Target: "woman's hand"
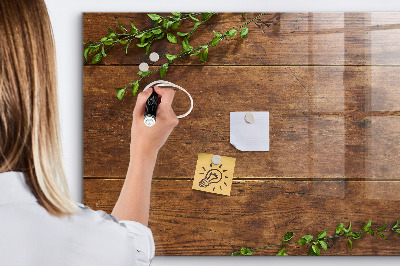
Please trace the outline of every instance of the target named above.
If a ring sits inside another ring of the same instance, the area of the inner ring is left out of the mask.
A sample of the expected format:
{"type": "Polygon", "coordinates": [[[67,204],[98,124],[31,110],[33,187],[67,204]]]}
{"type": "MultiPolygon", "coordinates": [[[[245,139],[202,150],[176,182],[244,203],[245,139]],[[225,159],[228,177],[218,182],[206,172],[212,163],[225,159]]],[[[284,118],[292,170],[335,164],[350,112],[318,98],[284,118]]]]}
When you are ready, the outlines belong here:
{"type": "Polygon", "coordinates": [[[151,127],[146,126],[144,123],[144,115],[146,102],[152,91],[151,89],[138,93],[137,100],[133,113],[133,119],[131,131],[131,154],[138,151],[153,154],[157,154],[159,150],[164,144],[172,131],[178,124],[179,121],[171,106],[175,93],[173,89],[160,88],[156,86],[154,89],[157,94],[161,97],[161,101],[158,106],[156,116],[156,123],[151,127]]]}

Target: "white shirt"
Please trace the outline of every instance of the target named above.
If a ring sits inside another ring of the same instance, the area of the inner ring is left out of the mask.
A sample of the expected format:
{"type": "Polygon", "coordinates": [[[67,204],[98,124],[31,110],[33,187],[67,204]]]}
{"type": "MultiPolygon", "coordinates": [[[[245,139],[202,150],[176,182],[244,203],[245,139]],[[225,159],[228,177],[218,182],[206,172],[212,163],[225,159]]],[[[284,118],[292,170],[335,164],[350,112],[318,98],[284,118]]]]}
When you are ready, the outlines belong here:
{"type": "Polygon", "coordinates": [[[86,206],[78,203],[79,209],[71,218],[66,217],[60,218],[51,215],[40,205],[26,183],[23,172],[9,171],[11,172],[0,173],[0,265],[23,265],[44,266],[48,265],[85,266],[113,265],[120,266],[128,265],[133,266],[149,265],[154,256],[155,250],[154,240],[150,229],[139,222],[123,220],[120,221],[115,217],[100,210],[95,211],[86,206]]]}

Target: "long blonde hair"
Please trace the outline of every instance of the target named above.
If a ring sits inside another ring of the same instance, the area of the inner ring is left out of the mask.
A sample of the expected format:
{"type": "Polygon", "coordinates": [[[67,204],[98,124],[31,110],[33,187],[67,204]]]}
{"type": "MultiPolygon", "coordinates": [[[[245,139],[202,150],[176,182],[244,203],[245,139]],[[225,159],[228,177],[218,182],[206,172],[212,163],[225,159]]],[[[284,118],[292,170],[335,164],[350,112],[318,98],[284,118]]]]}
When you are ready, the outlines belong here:
{"type": "Polygon", "coordinates": [[[59,124],[57,83],[54,40],[50,21],[46,6],[43,0],[0,0],[0,138],[0,173],[8,171],[20,171],[24,173],[28,184],[41,205],[51,214],[57,216],[72,215],[77,208],[75,202],[71,199],[63,168],[59,124]]]}

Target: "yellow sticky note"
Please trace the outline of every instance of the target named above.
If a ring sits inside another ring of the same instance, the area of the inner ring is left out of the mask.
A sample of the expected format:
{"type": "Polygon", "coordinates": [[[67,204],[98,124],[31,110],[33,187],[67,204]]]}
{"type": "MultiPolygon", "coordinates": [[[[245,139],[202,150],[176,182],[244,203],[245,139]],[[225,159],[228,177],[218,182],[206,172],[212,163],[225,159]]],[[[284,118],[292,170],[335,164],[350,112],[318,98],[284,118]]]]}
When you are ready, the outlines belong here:
{"type": "Polygon", "coordinates": [[[213,154],[199,153],[197,163],[192,189],[230,196],[235,163],[236,159],[231,157],[221,156],[221,164],[213,164],[212,161],[213,154]]]}

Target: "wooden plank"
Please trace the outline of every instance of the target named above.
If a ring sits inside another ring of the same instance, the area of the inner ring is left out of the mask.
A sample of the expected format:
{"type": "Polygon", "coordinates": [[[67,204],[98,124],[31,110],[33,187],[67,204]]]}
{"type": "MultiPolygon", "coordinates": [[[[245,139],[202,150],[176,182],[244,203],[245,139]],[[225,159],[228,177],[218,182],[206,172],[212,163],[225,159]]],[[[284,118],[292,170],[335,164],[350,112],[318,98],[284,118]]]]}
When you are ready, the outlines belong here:
{"type": "MultiPolygon", "coordinates": [[[[296,240],[304,234],[316,235],[324,229],[328,229],[328,235],[332,235],[339,222],[347,224],[351,221],[353,230],[361,230],[366,221],[372,219],[374,227],[389,222],[389,226],[393,226],[398,216],[397,206],[400,202],[399,190],[400,182],[352,181],[295,181],[291,180],[247,181],[234,180],[230,197],[192,190],[192,180],[153,180],[151,196],[150,219],[149,226],[152,230],[156,246],[156,255],[227,255],[245,245],[252,248],[280,242],[284,233],[288,231],[294,232],[296,240]]],[[[328,242],[329,248],[325,255],[400,255],[400,238],[394,233],[386,233],[388,238],[388,244],[378,237],[365,236],[361,239],[354,242],[354,248],[351,253],[346,239],[328,242]]],[[[101,209],[110,213],[117,199],[124,179],[84,179],[84,203],[94,209],[101,209]]],[[[292,255],[307,255],[306,247],[290,246],[286,251],[292,255]]],[[[259,251],[255,255],[275,255],[279,248],[259,251]]]]}
{"type": "MultiPolygon", "coordinates": [[[[188,178],[193,176],[198,152],[216,153],[237,158],[234,177],[246,177],[345,178],[399,178],[399,167],[394,162],[399,159],[400,146],[395,139],[400,137],[400,125],[399,116],[400,100],[397,87],[400,81],[400,67],[268,67],[264,66],[248,67],[227,67],[199,66],[177,67],[171,66],[169,80],[189,90],[194,100],[194,111],[186,118],[182,119],[171,135],[166,145],[161,149],[154,174],[155,178],[188,178]],[[270,111],[270,152],[239,152],[229,142],[229,111],[270,111]],[[363,135],[378,141],[380,137],[385,144],[370,147],[368,143],[355,141],[363,135]],[[374,118],[387,117],[385,124],[390,123],[390,127],[374,127],[374,118]],[[365,105],[356,104],[363,94],[369,99],[365,105]],[[357,169],[366,162],[372,167],[366,172],[357,169]],[[372,156],[360,157],[361,149],[372,156]],[[345,162],[352,158],[354,162],[346,166],[345,162]],[[386,148],[392,151],[389,157],[386,148]],[[346,173],[345,167],[352,169],[346,173]],[[346,136],[348,145],[344,145],[346,136]]],[[[120,101],[116,98],[114,88],[132,82],[132,75],[136,70],[135,66],[122,67],[112,66],[86,66],[84,72],[84,177],[125,177],[129,159],[131,117],[136,98],[129,93],[120,101]]],[[[189,106],[187,96],[178,91],[173,105],[177,114],[185,112],[189,106]]],[[[158,78],[153,77],[142,81],[146,84],[158,78]]]]}
{"type": "MultiPolygon", "coordinates": [[[[224,40],[215,48],[210,48],[207,65],[356,65],[400,65],[400,13],[343,13],[336,13],[267,13],[254,23],[249,24],[249,33],[247,39],[224,40]],[[349,50],[344,47],[344,42],[350,42],[354,44],[349,50]]],[[[83,13],[83,39],[86,43],[90,40],[97,41],[108,34],[107,26],[116,29],[118,20],[128,28],[132,20],[138,28],[145,29],[151,28],[151,21],[145,13],[83,13]]],[[[213,17],[193,35],[191,46],[205,45],[214,37],[212,30],[223,32],[245,23],[240,13],[221,13],[217,16],[213,17]]],[[[143,62],[150,62],[143,49],[131,44],[126,56],[124,46],[119,45],[107,51],[108,55],[101,63],[107,65],[137,65],[143,62]]],[[[178,54],[181,50],[181,44],[182,38],[178,36],[179,44],[172,44],[165,40],[154,43],[149,50],[159,53],[162,59],[155,64],[158,65],[166,62],[165,53],[178,54]]],[[[187,56],[182,60],[176,60],[174,64],[194,65],[203,64],[196,58],[187,56]]],[[[182,26],[179,31],[186,32],[191,30],[194,22],[182,21],[182,26]]],[[[249,19],[254,17],[260,13],[248,13],[249,19]]]]}

